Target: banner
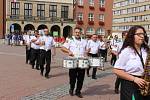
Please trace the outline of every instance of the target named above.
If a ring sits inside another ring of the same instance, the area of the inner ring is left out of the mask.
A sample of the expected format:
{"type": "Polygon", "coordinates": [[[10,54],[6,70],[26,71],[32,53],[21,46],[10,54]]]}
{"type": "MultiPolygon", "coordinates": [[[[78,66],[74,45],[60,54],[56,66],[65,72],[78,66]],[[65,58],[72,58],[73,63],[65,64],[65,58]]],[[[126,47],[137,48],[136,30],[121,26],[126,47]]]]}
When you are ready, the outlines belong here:
{"type": "Polygon", "coordinates": [[[58,31],[53,31],[53,36],[57,36],[56,37],[58,36],[58,31]]]}

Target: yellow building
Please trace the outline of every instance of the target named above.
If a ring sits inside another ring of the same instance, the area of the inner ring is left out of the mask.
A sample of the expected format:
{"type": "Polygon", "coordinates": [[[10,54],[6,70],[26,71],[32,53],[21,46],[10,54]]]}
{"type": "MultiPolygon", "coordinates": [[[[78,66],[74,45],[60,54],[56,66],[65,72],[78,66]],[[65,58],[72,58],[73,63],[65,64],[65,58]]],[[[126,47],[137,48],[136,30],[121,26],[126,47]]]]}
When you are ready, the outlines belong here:
{"type": "Polygon", "coordinates": [[[51,33],[58,33],[58,36],[65,36],[65,37],[72,33],[72,29],[75,27],[75,23],[73,19],[73,0],[17,0],[17,2],[13,2],[13,0],[7,0],[6,23],[6,29],[7,33],[14,32],[21,32],[31,30],[40,30],[46,28],[48,28],[49,29],[51,33]]]}
{"type": "Polygon", "coordinates": [[[144,27],[149,35],[150,35],[150,0],[114,0],[113,7],[113,23],[112,27],[113,33],[121,33],[123,31],[128,30],[131,26],[136,25],[140,25],[144,27]]]}

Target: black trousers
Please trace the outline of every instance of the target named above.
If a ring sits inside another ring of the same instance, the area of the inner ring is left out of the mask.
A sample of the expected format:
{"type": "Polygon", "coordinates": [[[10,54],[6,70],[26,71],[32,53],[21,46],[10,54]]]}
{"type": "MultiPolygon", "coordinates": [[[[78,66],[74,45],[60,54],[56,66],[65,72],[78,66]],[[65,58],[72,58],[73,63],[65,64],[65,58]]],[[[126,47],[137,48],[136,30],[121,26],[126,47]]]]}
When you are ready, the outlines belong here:
{"type": "Polygon", "coordinates": [[[107,49],[103,50],[104,49],[99,49],[99,55],[105,59],[106,62],[107,60],[107,49]]]}
{"type": "Polygon", "coordinates": [[[117,59],[117,56],[116,55],[112,53],[111,62],[111,64],[113,67],[117,59]]]}
{"type": "Polygon", "coordinates": [[[73,91],[75,87],[76,81],[77,79],[76,93],[81,93],[81,91],[83,84],[85,73],[85,69],[75,68],[77,69],[69,69],[69,73],[70,85],[70,89],[73,91]]]}
{"type": "MultiPolygon", "coordinates": [[[[92,76],[93,78],[96,77],[97,68],[93,68],[92,76]]],[[[91,57],[98,57],[98,54],[93,54],[89,53],[88,55],[91,57]]],[[[91,67],[90,65],[89,68],[87,70],[87,75],[89,75],[89,71],[91,67]]]]}
{"type": "Polygon", "coordinates": [[[40,66],[41,72],[42,74],[44,70],[44,66],[46,63],[46,71],[45,76],[48,76],[50,71],[51,57],[51,50],[45,51],[47,50],[40,50],[40,66]]]}
{"type": "Polygon", "coordinates": [[[30,51],[31,53],[30,47],[26,46],[26,62],[27,64],[30,60],[30,55],[31,57],[30,51]]]}
{"type": "Polygon", "coordinates": [[[120,100],[134,100],[132,98],[134,95],[135,100],[150,100],[150,96],[145,96],[145,97],[140,94],[140,91],[138,85],[133,82],[127,80],[121,79],[121,89],[120,96],[120,100]]]}
{"type": "Polygon", "coordinates": [[[35,49],[31,48],[31,53],[30,62],[32,66],[33,69],[36,61],[36,68],[39,68],[39,62],[40,50],[39,49],[35,49]]]}
{"type": "Polygon", "coordinates": [[[115,83],[115,89],[119,89],[119,85],[121,84],[121,78],[117,77],[115,83]]]}

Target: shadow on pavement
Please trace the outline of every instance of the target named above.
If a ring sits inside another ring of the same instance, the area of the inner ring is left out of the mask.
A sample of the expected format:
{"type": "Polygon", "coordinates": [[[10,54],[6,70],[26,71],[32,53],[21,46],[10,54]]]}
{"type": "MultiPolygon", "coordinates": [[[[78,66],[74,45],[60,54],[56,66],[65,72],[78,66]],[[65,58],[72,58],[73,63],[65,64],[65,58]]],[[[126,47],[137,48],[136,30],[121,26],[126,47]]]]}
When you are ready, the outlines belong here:
{"type": "Polygon", "coordinates": [[[52,74],[51,77],[56,77],[64,75],[67,75],[69,73],[65,72],[63,73],[52,74]]]}
{"type": "Polygon", "coordinates": [[[84,92],[83,91],[84,95],[94,96],[92,95],[106,95],[115,94],[114,91],[115,90],[110,89],[110,85],[106,84],[102,84],[104,85],[97,85],[89,87],[88,86],[88,90],[87,88],[84,92]]]}

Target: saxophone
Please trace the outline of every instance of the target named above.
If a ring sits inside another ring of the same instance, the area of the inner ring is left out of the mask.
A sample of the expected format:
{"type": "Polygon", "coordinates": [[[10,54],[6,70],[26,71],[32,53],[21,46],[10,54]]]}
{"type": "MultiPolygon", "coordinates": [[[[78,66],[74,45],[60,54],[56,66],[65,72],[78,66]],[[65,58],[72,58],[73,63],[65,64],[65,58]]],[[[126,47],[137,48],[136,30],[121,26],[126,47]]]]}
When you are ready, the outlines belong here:
{"type": "Polygon", "coordinates": [[[148,50],[146,61],[144,68],[144,74],[143,78],[147,83],[143,89],[140,89],[141,93],[143,96],[147,96],[150,95],[150,50],[148,50]]]}

